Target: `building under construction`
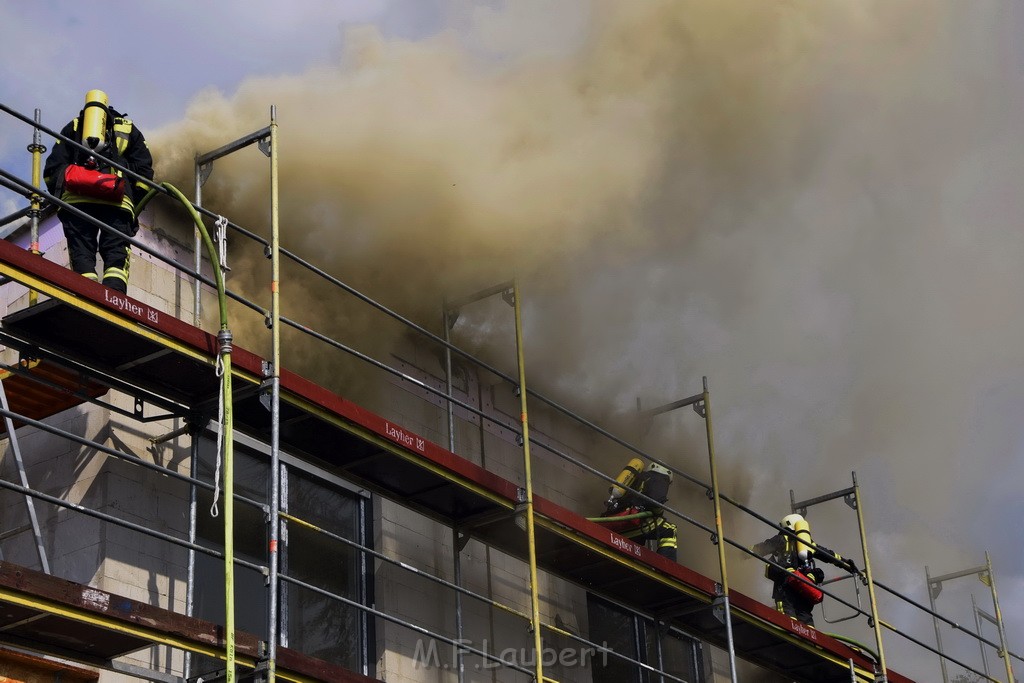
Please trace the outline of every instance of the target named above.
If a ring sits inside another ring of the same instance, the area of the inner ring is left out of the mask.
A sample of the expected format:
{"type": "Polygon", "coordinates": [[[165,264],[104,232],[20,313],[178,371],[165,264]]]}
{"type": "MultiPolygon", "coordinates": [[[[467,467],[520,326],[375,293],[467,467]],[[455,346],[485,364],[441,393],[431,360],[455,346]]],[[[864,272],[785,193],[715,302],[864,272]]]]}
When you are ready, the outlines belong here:
{"type": "Polygon", "coordinates": [[[972,569],[992,588],[996,640],[968,628],[982,649],[982,665],[943,653],[940,632],[966,628],[873,579],[856,474],[848,488],[791,503],[795,512],[840,498],[854,510],[860,535],[862,576],[825,584],[825,605],[871,636],[866,640],[807,626],[729,585],[730,570],[757,539],[732,537],[727,521],[743,515],[774,534],[776,522],[737,502],[717,481],[709,379],[695,377],[693,394],[637,413],[647,421],[679,409],[706,433],[707,469],[680,470],[532,389],[522,343],[521,294],[513,274],[477,292],[456,293],[438,305],[436,329],[428,329],[279,245],[276,122],[240,138],[226,132],[224,146],[197,157],[192,197],[165,184],[153,183],[134,248],[128,297],[71,272],[56,209],[75,210],[40,188],[39,159],[58,134],[34,118],[0,104],[4,115],[24,123],[29,150],[25,169],[0,169],[5,187],[24,197],[25,209],[4,219],[0,244],[3,448],[0,584],[0,674],[21,681],[390,681],[708,682],[717,680],[922,683],[963,669],[990,681],[1011,681],[1014,655],[1006,646],[991,564],[972,569]],[[592,495],[617,483],[587,455],[599,449],[673,468],[675,492],[663,511],[680,529],[678,563],[608,528],[592,495]],[[227,154],[253,154],[268,164],[270,232],[265,236],[201,206],[203,182],[227,154]],[[394,333],[387,347],[318,329],[281,311],[279,296],[292,278],[394,333]],[[466,352],[450,339],[460,311],[497,300],[494,310],[514,321],[516,364],[499,368],[466,352]],[[924,641],[902,630],[879,612],[879,593],[931,614],[937,639],[924,641]],[[232,286],[231,255],[246,249],[263,257],[266,300],[253,300],[232,286]],[[933,673],[917,674],[885,650],[894,642],[917,648],[933,673]],[[295,366],[344,368],[329,377],[297,372],[295,366]]]}

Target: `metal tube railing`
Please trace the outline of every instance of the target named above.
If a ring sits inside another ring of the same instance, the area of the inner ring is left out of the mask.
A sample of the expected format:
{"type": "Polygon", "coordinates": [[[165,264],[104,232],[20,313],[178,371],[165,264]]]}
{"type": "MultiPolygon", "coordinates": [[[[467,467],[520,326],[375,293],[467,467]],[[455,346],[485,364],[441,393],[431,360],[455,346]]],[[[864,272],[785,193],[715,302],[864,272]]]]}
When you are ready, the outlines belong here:
{"type": "MultiPolygon", "coordinates": [[[[0,478],[0,488],[8,490],[46,502],[56,506],[75,511],[88,516],[185,548],[189,548],[215,558],[224,560],[225,554],[156,530],[150,529],[140,524],[130,522],[96,510],[10,482],[0,478]]],[[[234,563],[262,573],[266,573],[266,567],[240,559],[235,558],[234,563]]]]}
{"type": "MultiPolygon", "coordinates": [[[[612,478],[607,476],[584,463],[565,454],[563,454],[549,446],[531,438],[530,441],[540,445],[550,452],[574,464],[582,467],[588,470],[609,482],[613,482],[612,478]]],[[[492,417],[484,415],[480,412],[462,402],[457,400],[450,396],[443,396],[446,398],[457,402],[464,408],[485,419],[501,424],[510,429],[514,429],[509,425],[496,420],[492,417]]],[[[768,519],[755,512],[749,508],[733,501],[723,494],[721,500],[725,501],[740,509],[753,514],[766,523],[771,523],[768,519]]],[[[832,595],[825,591],[825,593],[840,602],[849,606],[865,616],[871,617],[871,613],[863,610],[859,605],[855,605],[837,596],[832,595]]],[[[708,527],[692,520],[670,508],[666,508],[667,511],[675,513],[682,518],[710,531],[713,530],[708,527]]],[[[407,378],[420,385],[425,389],[434,393],[440,393],[429,386],[414,379],[407,378]]],[[[693,477],[684,474],[684,477],[702,486],[708,485],[693,477]]],[[[746,547],[725,539],[738,549],[746,551],[746,547]]],[[[382,364],[378,364],[380,368],[399,375],[400,374],[387,367],[382,364]]],[[[634,449],[634,452],[656,461],[648,455],[638,449],[634,449]]],[[[377,366],[378,362],[371,358],[363,356],[377,366]]],[[[528,391],[529,395],[534,395],[534,392],[528,391]]],[[[363,355],[355,351],[352,352],[358,355],[363,355]]],[[[674,471],[678,471],[670,466],[674,471]]],[[[325,336],[321,339],[327,339],[325,336]]],[[[471,356],[467,356],[474,360],[471,356]]],[[[344,346],[339,344],[339,347],[344,346]]],[[[495,373],[500,375],[502,373],[495,373]]],[[[621,445],[626,443],[622,442],[621,445]]]]}
{"type": "MultiPolygon", "coordinates": [[[[670,465],[651,456],[640,449],[553,401],[525,387],[521,377],[519,382],[507,374],[461,350],[452,344],[448,338],[441,338],[338,280],[287,251],[280,248],[279,253],[346,291],[355,297],[421,334],[446,349],[446,354],[455,353],[512,384],[521,387],[524,401],[528,394],[562,414],[590,429],[622,447],[655,462],[661,463],[683,478],[706,489],[712,490],[717,500],[724,501],[771,525],[769,520],[724,494],[717,492],[717,483],[713,480],[710,486],[670,465]]],[[[379,367],[418,384],[429,391],[433,391],[444,398],[448,403],[449,409],[453,404],[457,404],[481,417],[511,429],[510,426],[489,416],[469,405],[455,400],[449,383],[447,392],[438,392],[428,385],[406,376],[383,364],[338,343],[335,346],[379,367]]],[[[62,136],[0,104],[0,110],[5,112],[35,127],[36,131],[42,130],[54,137],[62,139],[73,144],[78,144],[62,136]]],[[[716,534],[721,552],[725,542],[750,554],[746,547],[727,538],[721,532],[719,515],[722,513],[716,500],[716,534]]],[[[956,627],[955,623],[935,614],[932,610],[928,610],[914,601],[873,580],[869,580],[869,587],[877,586],[931,613],[940,619],[956,627]]],[[[212,284],[209,280],[203,277],[197,268],[195,272],[191,272],[169,259],[163,258],[157,253],[155,257],[170,265],[177,270],[194,276],[199,281],[212,284]]],[[[266,310],[234,294],[229,294],[230,298],[266,316],[266,310]]],[[[1008,673],[1011,671],[1009,662],[1011,657],[1021,658],[1007,649],[1004,642],[1000,650],[1006,662],[1008,673]]],[[[41,192],[39,194],[56,205],[68,210],[75,211],[74,207],[65,204],[56,198],[41,192]]],[[[307,327],[281,317],[281,322],[307,333],[312,332],[307,327]]],[[[242,232],[258,242],[267,243],[241,227],[229,222],[229,227],[242,232]]],[[[614,480],[565,455],[568,459],[609,481],[614,480]]],[[[15,179],[17,185],[26,196],[31,196],[31,187],[15,179]]],[[[535,442],[524,428],[524,445],[535,442]]],[[[0,169],[0,174],[6,182],[14,177],[0,169]]],[[[119,167],[137,180],[147,182],[123,167],[119,167]]],[[[211,217],[216,216],[203,209],[196,209],[202,214],[211,217]]],[[[540,444],[543,447],[557,455],[562,456],[557,450],[540,444]]],[[[682,514],[667,508],[665,509],[691,522],[682,514]]],[[[978,634],[979,641],[988,643],[994,647],[999,647],[984,639],[978,634]]],[[[143,245],[128,239],[131,243],[140,248],[146,250],[143,245]]],[[[868,614],[856,606],[845,603],[863,614],[868,614]]],[[[313,336],[323,341],[328,338],[315,334],[313,336]]],[[[875,619],[877,631],[880,619],[875,619]]],[[[696,523],[700,527],[709,530],[706,526],[696,523]]],[[[1005,642],[1005,635],[1001,633],[1001,639],[1005,642]]],[[[529,472],[526,480],[530,481],[529,472]]],[[[885,670],[883,661],[883,675],[885,670]]],[[[449,433],[453,432],[450,426],[449,433]]]]}
{"type": "MultiPolygon", "coordinates": [[[[197,279],[213,288],[217,286],[216,281],[188,268],[168,257],[156,251],[151,250],[148,246],[135,238],[118,233],[119,238],[176,270],[197,279]]],[[[111,233],[114,229],[97,219],[82,211],[73,204],[69,204],[43,190],[38,190],[39,194],[50,203],[87,221],[101,230],[111,233]]],[[[227,297],[259,313],[265,318],[267,311],[230,290],[225,290],[227,297]]],[[[18,188],[20,192],[28,196],[31,186],[0,167],[0,178],[8,179],[18,188]]]]}
{"type": "MultiPolygon", "coordinates": [[[[281,247],[280,254],[362,301],[452,352],[456,353],[483,369],[517,387],[518,383],[515,378],[494,366],[479,359],[350,286],[307,261],[281,247]]],[[[710,485],[638,448],[579,415],[531,389],[527,388],[527,393],[577,422],[593,430],[617,444],[647,459],[664,465],[680,476],[710,491],[710,485]]],[[[309,328],[299,323],[283,318],[282,322],[302,332],[309,333],[322,341],[328,341],[327,336],[316,334],[309,328]]],[[[334,343],[336,347],[355,355],[365,361],[369,361],[381,368],[392,371],[389,367],[339,343],[334,343]]],[[[393,371],[400,376],[443,398],[453,401],[451,397],[415,379],[393,371]]],[[[472,411],[479,416],[508,428],[512,427],[464,403],[459,403],[460,407],[472,411]]],[[[233,229],[242,231],[247,236],[265,246],[269,246],[269,242],[229,221],[227,225],[233,229]]],[[[723,500],[759,517],[770,524],[766,518],[761,517],[745,506],[722,494],[723,500]]],[[[252,309],[266,316],[267,311],[241,298],[236,298],[239,302],[250,305],[252,309]]],[[[201,207],[195,207],[197,211],[211,218],[217,218],[217,215],[201,207]]],[[[0,109],[12,114],[28,123],[29,121],[0,104],[0,109]]],[[[46,132],[57,137],[61,136],[43,127],[46,132]]],[[[177,266],[173,261],[167,260],[168,265],[177,266]]],[[[205,283],[213,285],[211,281],[204,279],[205,283]]],[[[145,178],[137,177],[147,183],[145,178]]],[[[187,273],[194,276],[198,273],[187,273]]]]}
{"type": "MultiPolygon", "coordinates": [[[[528,449],[529,438],[523,438],[525,448],[528,449]]],[[[201,275],[198,267],[196,274],[200,277],[197,279],[202,280],[201,275]]],[[[171,262],[171,265],[178,268],[178,264],[171,262]]],[[[531,481],[531,477],[527,474],[527,482],[531,481]]],[[[535,598],[535,604],[536,602],[536,589],[534,590],[535,598]]],[[[61,204],[58,199],[56,202],[59,206],[61,204]]],[[[520,386],[524,385],[524,382],[520,381],[520,386]]],[[[526,430],[526,426],[524,423],[524,433],[526,430]]],[[[535,618],[534,623],[538,622],[537,618],[535,618]]],[[[520,337],[520,350],[521,348],[521,335],[520,337]]],[[[230,670],[227,675],[230,677],[230,670]]],[[[225,535],[225,540],[226,540],[228,535],[225,535]]],[[[230,543],[228,539],[227,541],[228,545],[230,543]]],[[[525,395],[523,392],[523,398],[525,395]]],[[[50,199],[55,199],[54,197],[50,199]]],[[[525,416],[525,410],[524,413],[525,416]]]]}
{"type": "MultiPolygon", "coordinates": [[[[363,554],[397,567],[402,570],[436,584],[450,589],[457,595],[463,595],[522,619],[529,625],[532,615],[465,588],[457,582],[450,582],[440,577],[388,556],[380,552],[293,515],[281,512],[281,519],[301,526],[309,530],[341,543],[363,554]]],[[[571,632],[546,623],[541,623],[541,627],[577,641],[673,680],[683,681],[668,673],[581,637],[571,632]]],[[[646,616],[620,604],[621,608],[649,620],[653,621],[652,617],[646,616]]],[[[363,610],[363,605],[354,605],[363,610]]],[[[460,657],[456,651],[456,661],[460,657]]],[[[462,642],[461,636],[456,642],[462,642]]]]}
{"type": "MultiPolygon", "coordinates": [[[[32,427],[98,451],[189,484],[210,490],[214,489],[213,485],[152,462],[147,461],[136,455],[119,451],[113,448],[32,418],[0,407],[0,416],[9,417],[32,427]]],[[[236,494],[236,500],[264,509],[265,505],[236,494]]]]}
{"type": "MultiPolygon", "coordinates": [[[[453,400],[449,397],[443,395],[445,394],[434,389],[428,385],[405,375],[357,351],[348,348],[343,345],[315,332],[304,326],[289,320],[282,318],[282,322],[284,322],[323,341],[328,341],[337,347],[342,349],[378,367],[416,383],[426,389],[444,397],[449,400],[453,400]]],[[[460,402],[460,405],[466,409],[471,411],[479,415],[483,418],[493,421],[507,428],[511,428],[510,426],[485,414],[474,407],[460,402]]],[[[666,464],[671,469],[675,472],[679,473],[684,478],[706,488],[708,486],[697,479],[686,474],[674,467],[666,464]]],[[[677,511],[670,508],[665,509],[672,512],[681,518],[691,522],[710,532],[714,533],[710,528],[694,521],[677,511]]],[[[634,451],[656,462],[660,462],[658,459],[632,446],[634,451]]],[[[486,364],[480,363],[486,368],[503,377],[508,377],[486,364]]],[[[461,353],[475,362],[477,362],[475,358],[458,350],[458,348],[453,346],[452,349],[461,353]]],[[[610,435],[612,440],[629,447],[629,445],[615,437],[610,435]]],[[[725,539],[738,548],[745,549],[742,545],[730,541],[725,539]]],[[[736,504],[723,494],[721,499],[731,503],[736,504]]],[[[597,470],[591,470],[610,481],[611,479],[596,471],[597,470]]],[[[369,302],[374,303],[367,297],[360,295],[358,296],[369,302]]],[[[262,311],[262,309],[253,305],[254,310],[262,311]]],[[[424,332],[435,339],[437,338],[424,330],[424,332]]],[[[339,281],[337,283],[347,289],[349,289],[339,281]]],[[[527,390],[530,395],[535,395],[533,391],[527,390]]],[[[177,266],[172,261],[171,265],[177,266]]],[[[412,322],[408,324],[415,326],[412,322]]],[[[603,432],[599,427],[597,430],[603,432]]],[[[248,303],[243,300],[243,303],[248,303]]],[[[539,397],[543,400],[545,398],[539,397]]]]}

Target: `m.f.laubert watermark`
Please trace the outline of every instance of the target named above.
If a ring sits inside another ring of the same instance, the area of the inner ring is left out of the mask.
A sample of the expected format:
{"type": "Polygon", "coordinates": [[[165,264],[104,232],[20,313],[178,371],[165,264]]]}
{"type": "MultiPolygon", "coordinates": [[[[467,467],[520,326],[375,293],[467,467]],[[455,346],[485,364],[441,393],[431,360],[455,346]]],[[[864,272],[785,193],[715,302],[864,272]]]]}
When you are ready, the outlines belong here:
{"type": "MultiPolygon", "coordinates": [[[[450,643],[433,639],[417,639],[413,655],[413,668],[436,669],[458,669],[459,655],[469,655],[479,657],[483,660],[474,664],[473,668],[479,670],[511,666],[530,668],[536,665],[536,651],[532,648],[506,648],[493,653],[486,638],[478,644],[468,639],[455,640],[450,643]]],[[[606,664],[609,650],[605,642],[599,647],[567,647],[563,648],[543,647],[540,653],[542,665],[546,667],[560,666],[571,668],[588,668],[593,661],[602,666],[606,664]]]]}

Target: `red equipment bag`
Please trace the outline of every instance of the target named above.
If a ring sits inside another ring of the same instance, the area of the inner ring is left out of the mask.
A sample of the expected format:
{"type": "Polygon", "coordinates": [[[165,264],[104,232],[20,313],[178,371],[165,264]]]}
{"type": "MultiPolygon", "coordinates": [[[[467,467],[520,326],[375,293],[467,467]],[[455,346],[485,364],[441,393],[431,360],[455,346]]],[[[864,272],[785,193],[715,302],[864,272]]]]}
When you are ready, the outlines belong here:
{"type": "Polygon", "coordinates": [[[817,586],[813,585],[813,579],[799,571],[794,571],[792,575],[786,579],[786,585],[797,595],[802,599],[812,604],[819,604],[823,599],[824,594],[817,586]],[[805,579],[806,581],[800,580],[805,579]]]}
{"type": "Polygon", "coordinates": [[[104,173],[73,164],[69,164],[66,169],[64,180],[66,190],[72,193],[96,199],[117,203],[122,201],[125,191],[125,182],[123,178],[112,174],[104,173]]]}
{"type": "MultiPolygon", "coordinates": [[[[641,518],[635,518],[619,521],[604,522],[603,526],[618,533],[626,533],[638,529],[643,521],[641,518]]],[[[635,507],[629,507],[609,516],[614,517],[622,517],[636,514],[641,511],[635,507]]]]}

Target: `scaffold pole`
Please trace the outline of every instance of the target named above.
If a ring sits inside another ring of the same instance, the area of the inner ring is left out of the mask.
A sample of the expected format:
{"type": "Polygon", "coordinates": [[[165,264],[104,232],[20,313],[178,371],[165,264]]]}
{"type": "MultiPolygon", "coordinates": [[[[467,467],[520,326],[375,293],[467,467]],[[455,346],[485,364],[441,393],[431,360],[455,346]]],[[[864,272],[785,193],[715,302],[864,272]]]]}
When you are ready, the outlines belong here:
{"type": "Polygon", "coordinates": [[[517,278],[513,278],[513,304],[515,315],[515,330],[520,400],[526,499],[525,506],[531,600],[531,628],[533,633],[535,653],[535,674],[537,683],[543,683],[543,653],[540,620],[533,498],[532,476],[524,357],[521,306],[521,295],[517,278]]]}
{"type": "Polygon", "coordinates": [[[270,321],[272,340],[271,383],[271,449],[268,536],[268,625],[266,682],[272,683],[276,682],[276,666],[278,634],[279,552],[281,479],[280,454],[280,375],[281,353],[280,316],[280,249],[277,112],[276,106],[271,106],[269,133],[270,146],[271,222],[271,247],[270,254],[272,267],[270,321]]]}
{"type": "Polygon", "coordinates": [[[987,574],[988,580],[986,581],[991,591],[996,622],[1000,638],[1000,645],[1001,649],[1000,656],[1003,660],[1006,668],[1007,678],[1008,683],[1014,683],[1015,680],[1010,659],[1010,655],[1006,639],[1005,628],[998,600],[993,570],[989,553],[985,551],[987,574]]]}
{"type": "Polygon", "coordinates": [[[723,529],[721,499],[719,492],[717,466],[716,462],[708,380],[706,375],[703,379],[703,389],[702,400],[708,447],[713,505],[714,509],[716,535],[722,587],[722,600],[724,611],[730,669],[730,675],[732,683],[737,683],[736,661],[729,595],[729,588],[725,548],[725,538],[723,529]]]}
{"type": "Polygon", "coordinates": [[[878,609],[865,528],[863,512],[856,472],[852,472],[854,506],[856,511],[864,561],[864,573],[867,583],[872,619],[872,623],[878,656],[879,676],[876,680],[887,683],[888,679],[887,668],[884,651],[881,620],[878,614],[878,609]]]}

